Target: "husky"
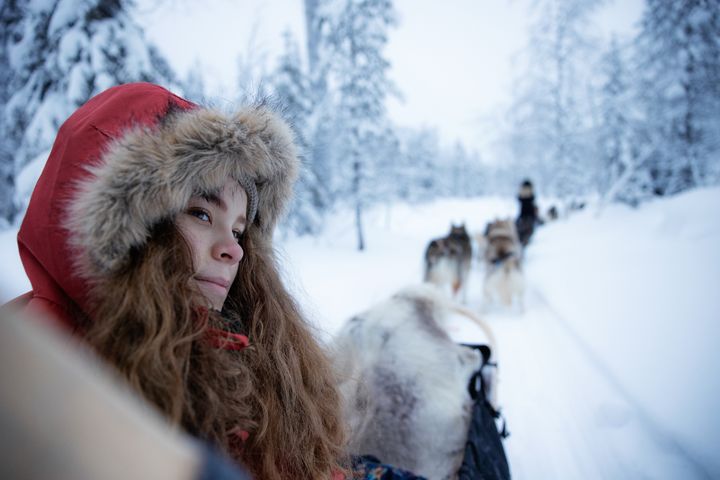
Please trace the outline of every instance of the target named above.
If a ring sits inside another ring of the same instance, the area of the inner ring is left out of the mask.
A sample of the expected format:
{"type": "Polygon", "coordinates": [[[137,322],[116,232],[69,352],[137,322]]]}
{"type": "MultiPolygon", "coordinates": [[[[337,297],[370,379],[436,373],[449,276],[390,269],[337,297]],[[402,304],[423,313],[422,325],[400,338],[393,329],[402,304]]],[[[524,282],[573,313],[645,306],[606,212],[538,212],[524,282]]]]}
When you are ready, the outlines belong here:
{"type": "Polygon", "coordinates": [[[484,289],[484,304],[488,306],[498,301],[506,307],[512,307],[515,302],[522,310],[525,285],[524,278],[521,267],[523,249],[514,224],[511,220],[497,220],[487,225],[486,231],[485,270],[484,289]]]}
{"type": "Polygon", "coordinates": [[[546,216],[549,222],[550,221],[554,221],[558,219],[559,215],[557,207],[555,205],[551,205],[547,211],[547,215],[546,216]]]}
{"type": "Polygon", "coordinates": [[[433,240],[429,243],[425,253],[425,266],[424,281],[442,288],[450,287],[453,299],[461,296],[463,302],[467,302],[467,285],[472,257],[472,250],[471,241],[464,224],[456,226],[452,223],[450,233],[445,237],[433,240]]]}
{"type": "MultiPolygon", "coordinates": [[[[374,455],[383,461],[431,479],[454,479],[462,462],[471,414],[472,401],[468,392],[468,382],[480,364],[480,355],[476,350],[459,345],[450,339],[444,328],[448,316],[454,311],[471,317],[485,332],[492,353],[496,350],[492,330],[476,316],[451,301],[433,286],[425,284],[406,289],[349,320],[335,338],[333,346],[333,364],[338,368],[344,414],[351,431],[350,453],[374,455]]],[[[486,372],[484,368],[482,373],[485,384],[490,386],[490,401],[496,403],[496,369],[486,372]]]]}

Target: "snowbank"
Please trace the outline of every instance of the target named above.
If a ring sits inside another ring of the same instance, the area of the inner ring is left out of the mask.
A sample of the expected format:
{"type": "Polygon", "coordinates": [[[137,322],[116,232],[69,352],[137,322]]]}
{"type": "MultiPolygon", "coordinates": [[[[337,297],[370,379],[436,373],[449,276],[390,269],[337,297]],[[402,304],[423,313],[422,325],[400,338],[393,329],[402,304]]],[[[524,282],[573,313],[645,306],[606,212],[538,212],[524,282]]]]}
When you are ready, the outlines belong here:
{"type": "Polygon", "coordinates": [[[714,475],[720,475],[720,461],[716,449],[720,442],[720,417],[715,410],[720,399],[720,377],[713,369],[720,360],[717,342],[720,337],[720,248],[720,216],[711,213],[720,202],[720,188],[693,191],[670,199],[654,201],[637,210],[614,205],[597,218],[591,209],[540,230],[528,252],[527,273],[547,301],[607,367],[631,398],[644,408],[671,435],[676,436],[701,463],[710,465],[714,475]]]}

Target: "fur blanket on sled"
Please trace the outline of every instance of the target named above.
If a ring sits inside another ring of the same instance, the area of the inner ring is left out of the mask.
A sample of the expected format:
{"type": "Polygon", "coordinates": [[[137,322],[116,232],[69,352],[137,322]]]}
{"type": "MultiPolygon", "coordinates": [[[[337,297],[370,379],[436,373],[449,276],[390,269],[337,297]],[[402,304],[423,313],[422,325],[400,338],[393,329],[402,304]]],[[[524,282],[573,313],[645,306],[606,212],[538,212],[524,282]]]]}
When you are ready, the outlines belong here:
{"type": "Polygon", "coordinates": [[[481,360],[477,351],[459,345],[450,339],[444,326],[453,306],[434,286],[420,286],[403,290],[389,299],[350,319],[336,337],[333,350],[334,362],[341,376],[341,389],[346,417],[351,429],[351,453],[376,456],[384,462],[406,469],[430,479],[453,479],[462,461],[471,413],[472,401],[467,390],[470,377],[479,368],[481,360]]]}

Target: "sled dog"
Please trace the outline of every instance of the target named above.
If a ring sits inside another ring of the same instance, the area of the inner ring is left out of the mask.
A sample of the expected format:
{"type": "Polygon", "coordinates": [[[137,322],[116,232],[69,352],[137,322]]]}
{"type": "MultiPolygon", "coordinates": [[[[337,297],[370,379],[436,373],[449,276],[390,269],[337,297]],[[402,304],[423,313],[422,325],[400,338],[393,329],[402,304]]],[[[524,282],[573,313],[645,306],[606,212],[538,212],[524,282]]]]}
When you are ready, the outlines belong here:
{"type": "Polygon", "coordinates": [[[488,306],[498,302],[509,308],[516,302],[522,310],[525,284],[521,268],[522,248],[514,223],[510,220],[496,220],[488,225],[486,229],[485,276],[483,291],[485,305],[488,306]]]}
{"type": "Polygon", "coordinates": [[[433,284],[442,289],[450,287],[453,299],[460,295],[463,302],[467,301],[467,285],[472,257],[472,250],[471,241],[464,224],[457,226],[453,224],[449,234],[445,237],[432,240],[428,245],[425,254],[425,266],[424,281],[433,284]]]}
{"type": "MultiPolygon", "coordinates": [[[[402,290],[389,299],[350,319],[340,331],[333,345],[333,359],[341,378],[340,388],[346,419],[351,428],[351,453],[374,455],[383,461],[432,479],[454,479],[462,460],[471,412],[472,401],[468,392],[468,381],[480,365],[480,357],[477,351],[454,343],[443,328],[447,318],[454,310],[465,315],[473,315],[450,300],[430,284],[402,290]]],[[[496,401],[495,394],[496,374],[494,368],[489,372],[482,371],[484,381],[490,386],[492,402],[496,401]]],[[[475,315],[473,319],[484,329],[491,349],[494,353],[494,340],[491,330],[475,315]]]]}
{"type": "Polygon", "coordinates": [[[553,205],[548,208],[546,217],[548,221],[554,221],[558,219],[559,215],[557,207],[553,205]]]}

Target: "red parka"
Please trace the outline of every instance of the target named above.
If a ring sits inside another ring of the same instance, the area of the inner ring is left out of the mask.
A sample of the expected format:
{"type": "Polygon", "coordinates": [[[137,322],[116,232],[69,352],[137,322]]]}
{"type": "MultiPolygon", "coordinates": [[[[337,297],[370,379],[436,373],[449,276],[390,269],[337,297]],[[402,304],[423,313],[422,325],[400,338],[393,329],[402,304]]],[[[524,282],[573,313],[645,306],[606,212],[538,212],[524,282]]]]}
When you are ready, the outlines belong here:
{"type": "Polygon", "coordinates": [[[242,185],[250,181],[257,190],[253,228],[259,228],[266,242],[270,242],[275,224],[291,195],[291,188],[297,175],[298,163],[290,128],[264,105],[247,107],[231,115],[199,107],[159,86],[145,83],[134,83],[111,88],[94,97],[72,114],[60,128],[50,155],[33,193],[18,235],[20,256],[33,289],[15,301],[72,331],[78,328],[74,320],[80,314],[91,316],[88,294],[90,282],[123,267],[131,249],[142,247],[154,225],[181,212],[193,194],[218,188],[228,178],[236,178],[242,185]]]}

